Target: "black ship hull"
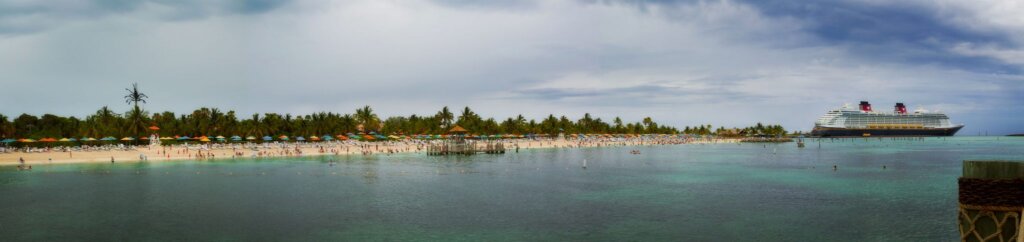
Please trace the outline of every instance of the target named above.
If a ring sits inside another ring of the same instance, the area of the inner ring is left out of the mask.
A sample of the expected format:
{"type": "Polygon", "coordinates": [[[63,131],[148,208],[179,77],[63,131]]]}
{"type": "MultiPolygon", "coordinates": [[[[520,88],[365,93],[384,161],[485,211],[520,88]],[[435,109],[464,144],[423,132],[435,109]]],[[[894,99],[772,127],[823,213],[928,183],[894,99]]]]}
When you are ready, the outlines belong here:
{"type": "Polygon", "coordinates": [[[824,128],[816,127],[812,132],[812,136],[825,137],[882,137],[905,136],[953,136],[964,126],[956,126],[958,127],[946,128],[907,129],[858,129],[836,128],[824,128]]]}

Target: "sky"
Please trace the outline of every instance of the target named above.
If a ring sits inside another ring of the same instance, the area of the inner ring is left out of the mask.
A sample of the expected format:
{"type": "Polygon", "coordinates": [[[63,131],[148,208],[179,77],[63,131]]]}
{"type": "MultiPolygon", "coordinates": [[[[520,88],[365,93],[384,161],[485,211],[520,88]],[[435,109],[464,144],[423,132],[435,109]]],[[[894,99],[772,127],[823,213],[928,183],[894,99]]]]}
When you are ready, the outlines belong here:
{"type": "Polygon", "coordinates": [[[833,0],[811,1],[789,0],[680,1],[662,0],[561,0],[557,1],[379,0],[319,1],[295,0],[137,0],[0,0],[0,112],[11,117],[23,113],[85,116],[104,106],[127,112],[123,90],[135,82],[150,97],[144,109],[185,113],[203,106],[237,111],[241,117],[268,112],[302,114],[321,111],[349,112],[368,104],[381,116],[436,113],[443,105],[458,110],[467,105],[483,116],[501,119],[519,114],[539,120],[551,113],[578,118],[586,112],[608,121],[617,116],[631,122],[649,116],[659,123],[680,127],[707,124],[718,126],[748,126],[758,122],[780,124],[791,130],[811,130],[814,120],[830,109],[864,100],[872,102],[876,110],[890,110],[896,102],[904,102],[912,109],[938,110],[948,114],[954,123],[965,123],[961,135],[1024,133],[1024,13],[1024,2],[988,0],[833,0]]]}

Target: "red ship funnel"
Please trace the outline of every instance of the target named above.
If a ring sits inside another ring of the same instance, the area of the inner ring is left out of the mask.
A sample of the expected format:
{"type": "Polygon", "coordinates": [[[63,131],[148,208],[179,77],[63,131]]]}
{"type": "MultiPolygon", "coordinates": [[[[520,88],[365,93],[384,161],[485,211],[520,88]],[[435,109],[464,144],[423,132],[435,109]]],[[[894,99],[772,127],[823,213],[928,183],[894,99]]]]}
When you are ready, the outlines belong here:
{"type": "Polygon", "coordinates": [[[870,112],[872,111],[871,106],[867,101],[861,101],[859,105],[860,106],[860,110],[866,112],[870,112]]]}
{"type": "Polygon", "coordinates": [[[896,103],[895,108],[895,112],[899,114],[906,114],[907,112],[907,110],[904,104],[902,103],[896,103]]]}

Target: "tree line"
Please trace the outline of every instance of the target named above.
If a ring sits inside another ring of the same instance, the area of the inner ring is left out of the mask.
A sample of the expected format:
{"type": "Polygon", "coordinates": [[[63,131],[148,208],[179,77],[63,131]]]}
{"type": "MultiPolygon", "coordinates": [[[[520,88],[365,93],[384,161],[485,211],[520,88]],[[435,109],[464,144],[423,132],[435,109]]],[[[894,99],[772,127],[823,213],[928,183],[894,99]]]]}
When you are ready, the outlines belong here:
{"type": "Polygon", "coordinates": [[[297,135],[301,136],[375,132],[382,134],[444,134],[456,124],[476,134],[538,134],[579,133],[594,134],[598,133],[633,134],[676,134],[681,132],[673,127],[659,124],[648,117],[638,122],[628,123],[617,117],[610,122],[592,116],[588,113],[577,119],[552,114],[540,120],[528,119],[521,115],[500,120],[493,118],[484,118],[466,106],[457,116],[446,106],[433,115],[392,116],[382,119],[368,105],[349,114],[329,112],[321,112],[303,115],[268,113],[239,117],[236,112],[204,107],[185,114],[178,114],[167,111],[150,114],[146,111],[135,107],[124,113],[118,113],[105,106],[83,118],[46,114],[39,116],[24,114],[13,118],[0,114],[0,137],[8,138],[79,137],[140,137],[149,134],[147,127],[155,126],[160,129],[155,132],[162,136],[186,135],[191,137],[224,135],[257,136],[297,135]]]}
{"type": "Polygon", "coordinates": [[[382,119],[367,105],[349,114],[326,112],[298,115],[272,113],[254,114],[248,117],[239,117],[236,112],[204,107],[185,114],[177,114],[167,111],[151,114],[139,107],[139,103],[146,103],[147,96],[139,91],[137,83],[126,89],[125,102],[134,107],[123,114],[115,112],[105,106],[82,119],[73,116],[65,117],[46,113],[40,117],[24,114],[12,119],[0,113],[0,138],[89,137],[141,137],[150,133],[148,127],[155,126],[159,128],[156,133],[163,137],[181,135],[193,137],[202,136],[272,136],[285,135],[292,136],[331,135],[355,133],[406,134],[444,134],[456,124],[476,134],[542,134],[555,135],[560,133],[573,134],[677,134],[681,133],[700,135],[726,134],[731,135],[783,135],[787,132],[779,125],[766,126],[761,123],[741,130],[720,128],[713,131],[711,124],[685,128],[681,131],[673,127],[658,124],[648,116],[637,122],[627,123],[617,116],[610,123],[586,113],[576,121],[563,115],[557,117],[551,114],[541,120],[529,119],[520,114],[500,121],[493,118],[484,118],[466,106],[457,117],[447,106],[431,115],[394,116],[382,119]]]}

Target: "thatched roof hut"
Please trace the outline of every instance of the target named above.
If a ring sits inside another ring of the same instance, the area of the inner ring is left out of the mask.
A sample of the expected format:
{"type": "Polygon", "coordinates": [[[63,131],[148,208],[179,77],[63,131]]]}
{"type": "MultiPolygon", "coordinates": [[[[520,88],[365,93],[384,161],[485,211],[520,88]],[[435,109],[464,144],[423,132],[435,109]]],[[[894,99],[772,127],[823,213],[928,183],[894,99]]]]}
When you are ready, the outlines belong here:
{"type": "Polygon", "coordinates": [[[469,131],[465,129],[458,125],[455,125],[455,126],[447,132],[450,134],[465,134],[469,132],[469,131]]]}

